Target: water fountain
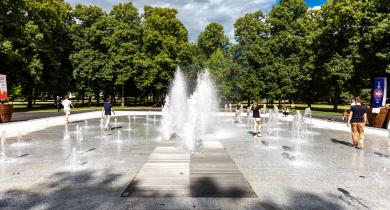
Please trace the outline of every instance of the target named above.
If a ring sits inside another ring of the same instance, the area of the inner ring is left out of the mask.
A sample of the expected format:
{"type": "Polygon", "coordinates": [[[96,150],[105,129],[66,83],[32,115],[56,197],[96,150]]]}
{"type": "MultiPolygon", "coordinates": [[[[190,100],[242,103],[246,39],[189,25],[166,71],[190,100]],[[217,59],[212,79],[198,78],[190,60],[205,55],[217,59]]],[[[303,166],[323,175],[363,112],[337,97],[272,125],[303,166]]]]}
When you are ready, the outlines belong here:
{"type": "Polygon", "coordinates": [[[118,127],[117,126],[117,122],[118,124],[117,119],[116,117],[114,120],[114,128],[118,127]]]}
{"type": "Polygon", "coordinates": [[[71,162],[72,163],[70,163],[72,168],[76,166],[77,164],[77,158],[76,149],[74,146],[72,149],[71,162]]]}
{"type": "Polygon", "coordinates": [[[279,138],[279,111],[277,107],[274,107],[274,109],[270,109],[268,114],[267,131],[268,129],[267,135],[268,133],[267,139],[268,137],[268,147],[271,148],[271,141],[274,140],[278,140],[279,138]]]}
{"type": "Polygon", "coordinates": [[[68,128],[68,124],[65,124],[65,128],[64,133],[63,140],[69,140],[70,138],[69,129],[68,128]]]}
{"type": "Polygon", "coordinates": [[[5,153],[5,139],[6,141],[5,132],[4,130],[1,135],[1,153],[0,162],[4,162],[8,160],[8,159],[5,153]]]}
{"type": "Polygon", "coordinates": [[[16,139],[16,143],[12,144],[12,146],[25,146],[28,144],[24,142],[23,139],[22,135],[18,132],[17,135],[16,139]]]}
{"type": "Polygon", "coordinates": [[[102,117],[100,120],[100,129],[103,130],[104,128],[104,121],[102,117]]]}
{"type": "Polygon", "coordinates": [[[131,127],[131,116],[129,113],[128,118],[128,130],[131,131],[132,130],[131,127]]]}
{"type": "Polygon", "coordinates": [[[302,164],[300,156],[301,156],[301,143],[306,139],[307,135],[307,125],[305,121],[305,117],[303,116],[299,110],[297,110],[292,122],[292,135],[293,137],[296,141],[296,148],[295,163],[293,164],[302,164]]]}
{"type": "Polygon", "coordinates": [[[202,139],[205,134],[209,132],[214,121],[214,113],[217,107],[216,96],[213,85],[208,72],[206,71],[198,75],[197,84],[194,92],[191,97],[187,100],[186,84],[179,68],[175,74],[175,78],[171,87],[169,94],[166,98],[165,105],[162,112],[163,116],[161,130],[164,139],[170,139],[175,134],[181,138],[184,147],[188,150],[192,152],[200,150],[200,145],[202,145],[202,139]]]}
{"type": "Polygon", "coordinates": [[[118,128],[117,133],[117,141],[118,143],[122,142],[121,133],[121,132],[118,128]]]}
{"type": "Polygon", "coordinates": [[[89,128],[88,127],[88,121],[86,120],[85,119],[84,124],[85,129],[89,128]]]}
{"type": "Polygon", "coordinates": [[[208,70],[198,75],[197,85],[194,92],[188,101],[188,120],[185,124],[184,131],[184,146],[190,151],[199,151],[200,147],[202,144],[202,139],[205,134],[209,133],[213,130],[214,120],[214,113],[217,109],[217,106],[215,89],[209,75],[208,70]]]}
{"type": "Polygon", "coordinates": [[[312,136],[313,138],[312,133],[312,117],[311,110],[310,108],[306,108],[305,111],[304,115],[305,129],[307,133],[306,137],[313,143],[314,142],[312,136]]]}
{"type": "Polygon", "coordinates": [[[76,130],[77,134],[76,132],[76,138],[79,142],[83,140],[84,140],[84,135],[82,129],[82,127],[79,127],[77,124],[76,128],[77,132],[76,130]]]}
{"type": "Polygon", "coordinates": [[[165,100],[165,104],[162,111],[162,118],[163,118],[161,126],[161,131],[164,139],[169,139],[177,132],[182,132],[184,129],[184,125],[188,118],[187,91],[186,82],[182,73],[179,67],[178,67],[175,73],[175,76],[168,95],[165,100]]]}

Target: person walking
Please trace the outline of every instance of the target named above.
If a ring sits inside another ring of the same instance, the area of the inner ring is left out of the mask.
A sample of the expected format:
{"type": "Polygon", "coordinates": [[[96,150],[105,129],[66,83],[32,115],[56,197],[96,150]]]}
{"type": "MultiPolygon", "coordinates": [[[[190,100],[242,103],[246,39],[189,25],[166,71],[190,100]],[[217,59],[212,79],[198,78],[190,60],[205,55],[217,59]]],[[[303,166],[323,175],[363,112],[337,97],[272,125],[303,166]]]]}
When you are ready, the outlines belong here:
{"type": "Polygon", "coordinates": [[[363,149],[364,147],[364,129],[365,125],[367,122],[367,108],[363,105],[361,105],[361,101],[360,97],[355,97],[353,101],[355,105],[351,106],[350,112],[347,124],[348,127],[351,127],[351,132],[352,136],[353,146],[363,149]],[[358,139],[359,136],[359,141],[358,139]]]}
{"type": "Polygon", "coordinates": [[[64,108],[63,109],[65,113],[65,123],[69,123],[69,119],[70,111],[71,111],[70,107],[74,108],[73,104],[72,103],[69,99],[69,96],[67,95],[64,96],[65,100],[62,101],[62,104],[64,108]]]}
{"type": "Polygon", "coordinates": [[[236,107],[235,114],[234,123],[240,123],[242,110],[242,106],[240,102],[239,101],[236,107]]]}
{"type": "Polygon", "coordinates": [[[56,96],[55,102],[55,106],[56,106],[58,113],[60,111],[61,105],[61,97],[60,96],[56,96]]]}
{"type": "Polygon", "coordinates": [[[251,109],[253,113],[254,125],[254,130],[253,128],[254,135],[258,135],[256,136],[260,137],[262,136],[260,130],[260,119],[261,121],[260,114],[260,107],[259,107],[257,102],[255,101],[254,100],[252,107],[252,109],[251,109]]]}
{"type": "Polygon", "coordinates": [[[111,99],[112,98],[107,98],[106,101],[103,106],[102,113],[102,118],[104,117],[106,121],[105,128],[105,130],[107,130],[111,129],[110,121],[111,115],[111,111],[115,116],[115,113],[113,107],[113,106],[110,101],[111,99]]]}

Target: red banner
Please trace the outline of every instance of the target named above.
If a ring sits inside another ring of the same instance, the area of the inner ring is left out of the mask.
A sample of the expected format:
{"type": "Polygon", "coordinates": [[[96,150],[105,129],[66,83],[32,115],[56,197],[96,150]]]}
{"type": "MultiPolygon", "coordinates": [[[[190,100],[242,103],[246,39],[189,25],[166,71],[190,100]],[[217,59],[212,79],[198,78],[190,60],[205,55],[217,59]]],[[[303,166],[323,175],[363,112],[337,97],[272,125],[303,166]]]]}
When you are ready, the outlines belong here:
{"type": "Polygon", "coordinates": [[[0,101],[8,101],[7,85],[6,82],[6,75],[1,75],[0,73],[0,101]]]}

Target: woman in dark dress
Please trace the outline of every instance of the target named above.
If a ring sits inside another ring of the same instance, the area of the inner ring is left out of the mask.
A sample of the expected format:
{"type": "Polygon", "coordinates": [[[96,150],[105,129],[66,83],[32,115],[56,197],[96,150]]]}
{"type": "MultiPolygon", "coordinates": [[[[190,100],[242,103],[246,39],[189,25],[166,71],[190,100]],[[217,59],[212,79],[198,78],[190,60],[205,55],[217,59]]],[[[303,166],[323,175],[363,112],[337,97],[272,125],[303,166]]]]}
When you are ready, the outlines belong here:
{"type": "Polygon", "coordinates": [[[259,107],[257,102],[255,100],[252,106],[252,108],[254,123],[254,131],[253,129],[254,134],[260,137],[262,136],[260,130],[260,124],[261,120],[260,115],[260,107],[259,107]]]}

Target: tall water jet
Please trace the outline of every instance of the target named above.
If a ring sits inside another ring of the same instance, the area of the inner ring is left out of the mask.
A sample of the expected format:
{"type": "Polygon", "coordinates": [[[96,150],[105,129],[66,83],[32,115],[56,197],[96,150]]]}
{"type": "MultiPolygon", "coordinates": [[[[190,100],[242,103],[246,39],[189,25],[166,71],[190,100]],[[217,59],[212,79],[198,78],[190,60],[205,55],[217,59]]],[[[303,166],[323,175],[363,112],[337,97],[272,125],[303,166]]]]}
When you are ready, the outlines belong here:
{"type": "Polygon", "coordinates": [[[212,126],[214,123],[214,114],[217,109],[217,100],[214,86],[210,78],[208,71],[204,71],[198,75],[197,85],[193,94],[188,101],[188,120],[185,124],[184,133],[184,145],[187,150],[198,152],[202,143],[202,137],[213,129],[212,126]]]}
{"type": "Polygon", "coordinates": [[[184,125],[186,122],[188,117],[187,102],[187,91],[186,82],[182,73],[179,67],[178,67],[175,73],[175,77],[171,86],[170,91],[167,97],[166,96],[165,104],[162,111],[162,119],[161,128],[162,134],[164,139],[170,139],[172,135],[176,132],[182,132],[184,129],[184,125]]]}

